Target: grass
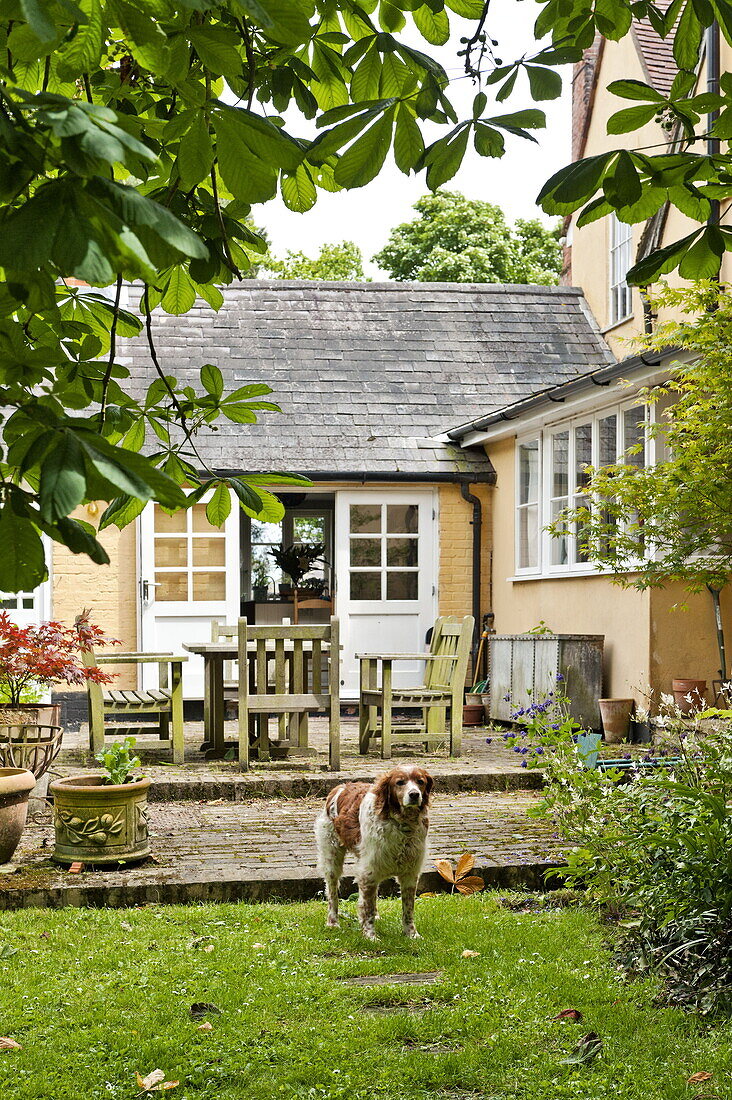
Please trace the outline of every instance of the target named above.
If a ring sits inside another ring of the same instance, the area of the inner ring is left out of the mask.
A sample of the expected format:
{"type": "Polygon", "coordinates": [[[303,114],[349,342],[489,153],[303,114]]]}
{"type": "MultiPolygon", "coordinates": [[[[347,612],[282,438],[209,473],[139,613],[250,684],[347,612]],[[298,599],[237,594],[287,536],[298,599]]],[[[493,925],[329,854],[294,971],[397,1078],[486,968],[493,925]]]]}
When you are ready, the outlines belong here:
{"type": "Polygon", "coordinates": [[[707,1024],[656,1003],[651,982],[623,983],[603,943],[605,933],[586,909],[510,912],[488,894],[467,898],[442,896],[418,901],[417,922],[424,939],[410,943],[399,935],[397,902],[382,902],[378,943],[369,945],[357,932],[352,902],[339,931],[325,931],[323,904],[150,907],[139,910],[73,910],[0,913],[0,1034],[14,1038],[23,1049],[0,1053],[0,1097],[15,1100],[126,1100],[139,1094],[134,1077],[159,1067],[181,1084],[167,1095],[177,1100],[229,1100],[291,1098],[342,1100],[473,1100],[558,1100],[562,1098],[690,1100],[697,1095],[732,1098],[732,1023],[707,1024]],[[423,985],[350,985],[338,979],[360,975],[442,970],[439,981],[423,985]],[[561,1065],[581,1036],[592,1029],[603,1038],[603,1054],[590,1066],[561,1065]],[[189,1013],[193,1002],[211,1002],[222,1011],[208,1016],[213,1030],[201,1030],[189,1013]],[[551,1019],[567,1007],[582,1011],[580,1024],[551,1019]],[[715,1075],[703,1085],[686,1085],[687,1077],[701,1070],[715,1075]],[[463,959],[465,949],[480,953],[463,959]]]}

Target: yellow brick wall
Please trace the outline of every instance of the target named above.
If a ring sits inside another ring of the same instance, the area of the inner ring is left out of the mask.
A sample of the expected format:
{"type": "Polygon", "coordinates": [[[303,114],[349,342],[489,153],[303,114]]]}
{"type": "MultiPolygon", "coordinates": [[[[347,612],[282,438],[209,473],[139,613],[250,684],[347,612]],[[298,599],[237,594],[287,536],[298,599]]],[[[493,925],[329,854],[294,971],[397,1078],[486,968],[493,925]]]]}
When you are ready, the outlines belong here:
{"type": "MultiPolygon", "coordinates": [[[[439,571],[439,614],[463,616],[472,613],[472,506],[462,498],[459,485],[447,484],[439,486],[439,532],[440,548],[439,571]]],[[[471,485],[470,490],[481,499],[483,507],[481,608],[483,613],[491,610],[491,487],[471,485]]]]}
{"type": "MultiPolygon", "coordinates": [[[[121,650],[136,650],[138,646],[137,632],[136,557],[136,526],[134,522],[121,531],[113,527],[106,529],[98,536],[110,557],[110,565],[97,565],[83,555],[75,555],[57,544],[53,545],[52,584],[52,617],[69,625],[83,608],[91,609],[91,619],[111,636],[121,639],[121,650]]],[[[105,504],[83,506],[75,517],[97,525],[105,504]]],[[[115,687],[135,687],[134,670],[127,670],[115,679],[115,687]]],[[[61,690],[74,690],[70,685],[61,690]]]]}

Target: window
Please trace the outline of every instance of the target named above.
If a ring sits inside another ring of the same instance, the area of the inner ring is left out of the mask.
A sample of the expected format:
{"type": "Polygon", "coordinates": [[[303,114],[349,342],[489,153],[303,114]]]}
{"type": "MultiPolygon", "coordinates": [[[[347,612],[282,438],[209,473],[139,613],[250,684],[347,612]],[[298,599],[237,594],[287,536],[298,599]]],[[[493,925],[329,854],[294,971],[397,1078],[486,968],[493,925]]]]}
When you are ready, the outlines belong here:
{"type": "Polygon", "coordinates": [[[349,598],[355,601],[416,601],[419,597],[419,504],[376,503],[372,504],[351,504],[349,512],[349,598]]]}
{"type": "Polygon", "coordinates": [[[518,489],[517,512],[517,561],[519,570],[536,570],[539,565],[539,491],[540,485],[539,440],[535,439],[518,445],[518,489]]]}
{"type": "Polygon", "coordinates": [[[610,285],[609,324],[613,325],[632,315],[631,290],[627,284],[626,275],[632,264],[632,226],[622,223],[613,212],[610,216],[610,285]]]}
{"type": "MultiPolygon", "coordinates": [[[[325,547],[322,557],[314,563],[305,578],[302,586],[313,595],[327,595],[331,586],[331,511],[321,507],[297,506],[287,509],[281,522],[275,523],[251,520],[249,544],[250,584],[253,599],[257,588],[257,598],[276,597],[280,586],[289,582],[271,556],[270,550],[293,546],[309,546],[321,544],[325,547]]],[[[249,586],[244,577],[244,589],[249,586]]]]}
{"type": "Polygon", "coordinates": [[[625,462],[640,466],[646,464],[646,407],[629,405],[605,411],[597,416],[586,416],[548,430],[542,436],[517,442],[516,499],[516,574],[557,574],[567,571],[591,571],[595,568],[583,543],[583,534],[579,524],[567,525],[555,536],[545,530],[548,525],[557,523],[565,509],[602,507],[601,501],[593,500],[587,491],[589,482],[588,467],[625,462]]]}

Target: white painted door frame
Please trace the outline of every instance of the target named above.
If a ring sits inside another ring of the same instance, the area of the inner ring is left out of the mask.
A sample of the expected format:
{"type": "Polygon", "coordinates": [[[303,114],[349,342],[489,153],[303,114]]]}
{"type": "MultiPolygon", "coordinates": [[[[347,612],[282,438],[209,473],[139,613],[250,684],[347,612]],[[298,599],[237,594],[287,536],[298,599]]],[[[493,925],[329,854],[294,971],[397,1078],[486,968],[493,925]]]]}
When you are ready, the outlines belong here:
{"type": "MultiPolygon", "coordinates": [[[[175,513],[172,522],[157,505],[148,505],[140,515],[138,531],[138,595],[140,611],[140,649],[145,652],[181,652],[185,642],[209,640],[212,620],[236,624],[240,611],[240,509],[235,497],[229,516],[222,528],[209,527],[203,516],[204,502],[184,512],[175,513]],[[207,587],[213,590],[215,599],[206,591],[207,587]]],[[[190,654],[183,668],[184,697],[203,698],[203,660],[190,654]]],[[[150,686],[154,683],[155,670],[144,665],[143,683],[150,686]]]]}
{"type": "MultiPolygon", "coordinates": [[[[359,669],[355,654],[362,652],[420,652],[426,649],[425,635],[434,622],[438,604],[437,580],[438,560],[438,494],[434,489],[396,489],[337,490],[335,494],[335,531],[334,546],[336,611],[341,623],[341,698],[347,701],[358,699],[359,669]],[[417,522],[414,531],[400,531],[399,508],[390,513],[389,506],[417,506],[417,522]],[[416,598],[397,599],[395,589],[413,584],[404,575],[416,572],[416,598]],[[366,512],[355,513],[352,521],[352,506],[367,506],[380,513],[380,520],[367,521],[360,531],[358,517],[366,518],[366,512]],[[416,546],[416,569],[404,564],[415,551],[416,546]],[[375,564],[362,565],[369,559],[375,564]]],[[[423,670],[422,662],[395,662],[394,685],[405,686],[421,682],[423,670]]]]}

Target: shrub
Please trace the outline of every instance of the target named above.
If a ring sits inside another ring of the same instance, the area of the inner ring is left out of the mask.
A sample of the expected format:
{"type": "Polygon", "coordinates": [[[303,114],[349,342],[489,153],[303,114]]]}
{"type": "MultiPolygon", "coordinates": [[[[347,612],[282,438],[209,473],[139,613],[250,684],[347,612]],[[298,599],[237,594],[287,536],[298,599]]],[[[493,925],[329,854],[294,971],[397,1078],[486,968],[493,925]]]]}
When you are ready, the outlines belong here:
{"type": "Polygon", "coordinates": [[[664,766],[649,771],[630,768],[629,779],[618,772],[583,769],[569,718],[557,720],[557,707],[563,709],[554,692],[549,705],[532,704],[526,728],[512,736],[531,763],[540,762],[545,769],[546,791],[540,811],[553,817],[565,837],[576,845],[568,854],[568,883],[587,887],[588,896],[605,906],[622,908],[627,916],[622,956],[629,969],[655,970],[664,978],[670,998],[705,1013],[732,1009],[732,732],[732,712],[710,708],[685,721],[665,700],[661,724],[665,741],[658,753],[664,766]]]}

